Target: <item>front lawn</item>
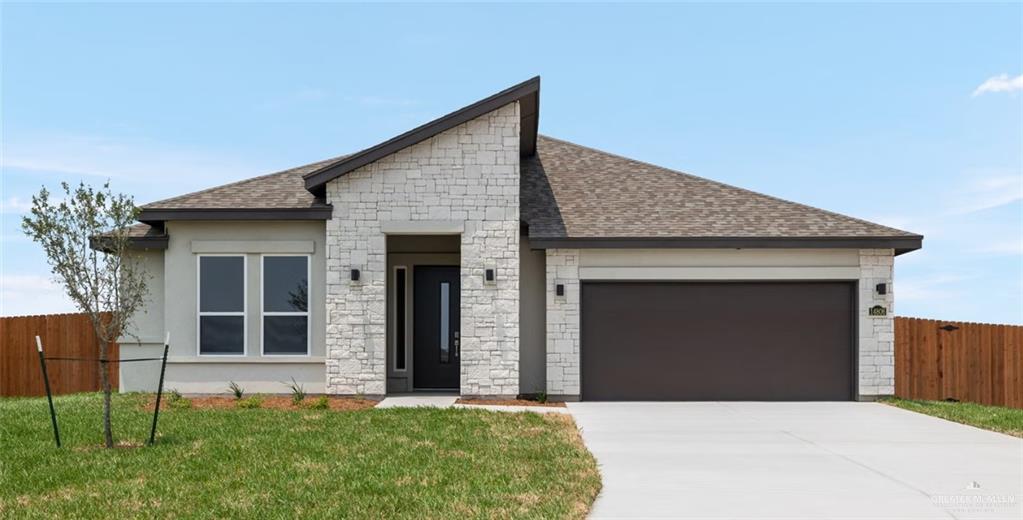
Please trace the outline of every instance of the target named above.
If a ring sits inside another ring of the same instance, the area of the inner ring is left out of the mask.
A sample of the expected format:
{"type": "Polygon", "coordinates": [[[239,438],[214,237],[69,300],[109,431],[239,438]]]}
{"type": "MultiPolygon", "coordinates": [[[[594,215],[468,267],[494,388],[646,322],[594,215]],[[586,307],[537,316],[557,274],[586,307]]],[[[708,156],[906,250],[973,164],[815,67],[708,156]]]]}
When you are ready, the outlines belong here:
{"type": "Polygon", "coordinates": [[[111,450],[101,449],[100,395],[81,394],[56,398],[64,449],[54,448],[45,398],[0,398],[0,517],[7,518],[283,518],[483,518],[506,517],[541,518],[583,518],[601,486],[594,459],[582,444],[571,418],[558,414],[517,414],[458,409],[371,409],[358,411],[171,408],[161,412],[157,446],[142,447],[152,415],[145,409],[148,395],[115,396],[114,428],[121,447],[111,450]]]}
{"type": "Polygon", "coordinates": [[[1023,410],[997,406],[992,406],[963,402],[909,400],[896,398],[884,399],[885,403],[909,410],[981,428],[1019,437],[1023,437],[1023,410]]]}

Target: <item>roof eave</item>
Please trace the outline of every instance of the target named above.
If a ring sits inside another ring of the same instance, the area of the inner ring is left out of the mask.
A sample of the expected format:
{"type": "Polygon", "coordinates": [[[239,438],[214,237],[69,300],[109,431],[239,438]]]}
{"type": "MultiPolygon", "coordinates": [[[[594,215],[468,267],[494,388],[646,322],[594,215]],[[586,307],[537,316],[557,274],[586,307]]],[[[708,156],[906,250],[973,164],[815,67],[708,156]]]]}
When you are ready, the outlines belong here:
{"type": "Polygon", "coordinates": [[[823,248],[866,249],[893,249],[896,256],[922,248],[923,235],[908,235],[906,236],[874,237],[556,237],[552,238],[538,237],[530,237],[530,248],[535,249],[576,248],[582,249],[603,248],[693,248],[762,249],[767,248],[790,249],[806,248],[810,249],[823,248]]]}
{"type": "Polygon", "coordinates": [[[203,208],[191,209],[175,208],[171,209],[149,208],[143,208],[137,220],[151,225],[167,221],[200,220],[329,220],[332,216],[332,205],[323,204],[306,208],[203,208]]]}
{"type": "Polygon", "coordinates": [[[354,154],[338,162],[307,174],[303,176],[306,190],[318,194],[326,183],[351,171],[371,163],[513,102],[521,101],[520,155],[529,157],[535,153],[538,127],[540,77],[536,76],[526,81],[458,110],[441,117],[379,144],[354,154]]]}
{"type": "MultiPolygon", "coordinates": [[[[169,242],[169,236],[165,234],[163,235],[156,235],[136,237],[127,237],[128,248],[135,250],[163,250],[167,249],[169,242]]],[[[102,236],[90,237],[90,248],[94,250],[111,253],[112,248],[108,245],[109,239],[102,236]]]]}

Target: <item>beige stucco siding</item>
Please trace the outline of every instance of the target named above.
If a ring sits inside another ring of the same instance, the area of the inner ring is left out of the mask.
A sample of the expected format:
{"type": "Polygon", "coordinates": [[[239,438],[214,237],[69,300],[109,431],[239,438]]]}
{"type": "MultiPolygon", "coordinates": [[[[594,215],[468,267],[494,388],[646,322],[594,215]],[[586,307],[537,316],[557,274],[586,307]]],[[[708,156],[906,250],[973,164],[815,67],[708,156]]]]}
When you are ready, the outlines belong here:
{"type": "MultiPolygon", "coordinates": [[[[147,308],[147,313],[136,320],[142,337],[148,338],[144,346],[122,348],[122,358],[160,353],[163,330],[170,332],[171,344],[165,387],[184,392],[226,392],[228,381],[245,382],[249,392],[287,392],[287,387],[281,383],[293,377],[310,391],[322,392],[324,385],[325,306],[324,302],[325,256],[325,224],[320,221],[177,221],[166,224],[170,238],[167,250],[147,253],[146,261],[153,275],[152,303],[147,308]],[[200,254],[240,254],[246,258],[246,355],[231,358],[199,356],[197,352],[197,259],[200,254]],[[261,353],[261,258],[262,254],[310,254],[309,298],[310,302],[310,356],[264,357],[261,353]]],[[[155,389],[155,372],[148,364],[124,364],[121,377],[122,391],[155,389]]]]}
{"type": "Polygon", "coordinates": [[[545,255],[543,250],[531,250],[527,236],[521,238],[519,324],[520,322],[520,392],[530,394],[546,392],[546,366],[545,349],[546,327],[545,290],[546,281],[545,266],[545,255]]]}
{"type": "MultiPolygon", "coordinates": [[[[127,329],[126,333],[119,341],[120,359],[162,357],[165,328],[164,323],[165,287],[164,264],[164,250],[151,249],[137,252],[140,265],[147,275],[147,293],[143,307],[133,318],[127,329]]],[[[119,370],[119,390],[124,391],[156,391],[159,374],[159,363],[151,362],[137,362],[122,364],[119,370]]]]}

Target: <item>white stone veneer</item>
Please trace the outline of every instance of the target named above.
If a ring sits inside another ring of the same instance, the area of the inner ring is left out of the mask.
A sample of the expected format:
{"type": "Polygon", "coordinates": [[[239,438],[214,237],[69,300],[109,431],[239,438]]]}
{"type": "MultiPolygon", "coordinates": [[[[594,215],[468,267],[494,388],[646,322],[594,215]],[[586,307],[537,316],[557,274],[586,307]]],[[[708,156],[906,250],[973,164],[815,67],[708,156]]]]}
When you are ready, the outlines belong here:
{"type": "Polygon", "coordinates": [[[893,279],[894,251],[890,249],[861,249],[860,256],[859,307],[858,311],[859,331],[859,396],[894,395],[894,304],[893,279]],[[886,308],[886,316],[869,316],[869,308],[879,304],[886,308]],[[887,286],[886,295],[879,295],[876,290],[876,286],[884,282],[887,286]]]}
{"type": "Polygon", "coordinates": [[[549,396],[568,397],[580,396],[580,307],[579,250],[575,249],[546,249],[547,297],[546,355],[547,359],[547,392],[549,396]],[[556,296],[556,284],[564,284],[564,296],[556,296]]]}
{"type": "Polygon", "coordinates": [[[505,396],[518,394],[519,342],[519,106],[513,103],[328,182],[327,199],[333,206],[333,217],[327,224],[327,391],[331,393],[376,395],[386,393],[386,238],[381,229],[381,222],[410,222],[423,221],[465,223],[461,239],[461,394],[505,396]],[[483,283],[486,268],[496,269],[496,283],[483,283]],[[351,281],[349,273],[352,268],[361,270],[360,281],[351,281]]]}

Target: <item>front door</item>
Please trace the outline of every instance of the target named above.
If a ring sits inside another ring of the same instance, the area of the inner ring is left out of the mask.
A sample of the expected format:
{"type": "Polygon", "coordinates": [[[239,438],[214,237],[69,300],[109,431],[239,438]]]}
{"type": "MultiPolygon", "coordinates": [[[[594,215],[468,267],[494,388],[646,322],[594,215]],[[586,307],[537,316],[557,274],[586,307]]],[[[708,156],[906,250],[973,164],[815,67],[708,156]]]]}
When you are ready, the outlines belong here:
{"type": "Polygon", "coordinates": [[[458,266],[416,266],[414,270],[413,347],[414,366],[414,389],[450,389],[457,390],[459,385],[460,331],[460,274],[458,266]]]}

